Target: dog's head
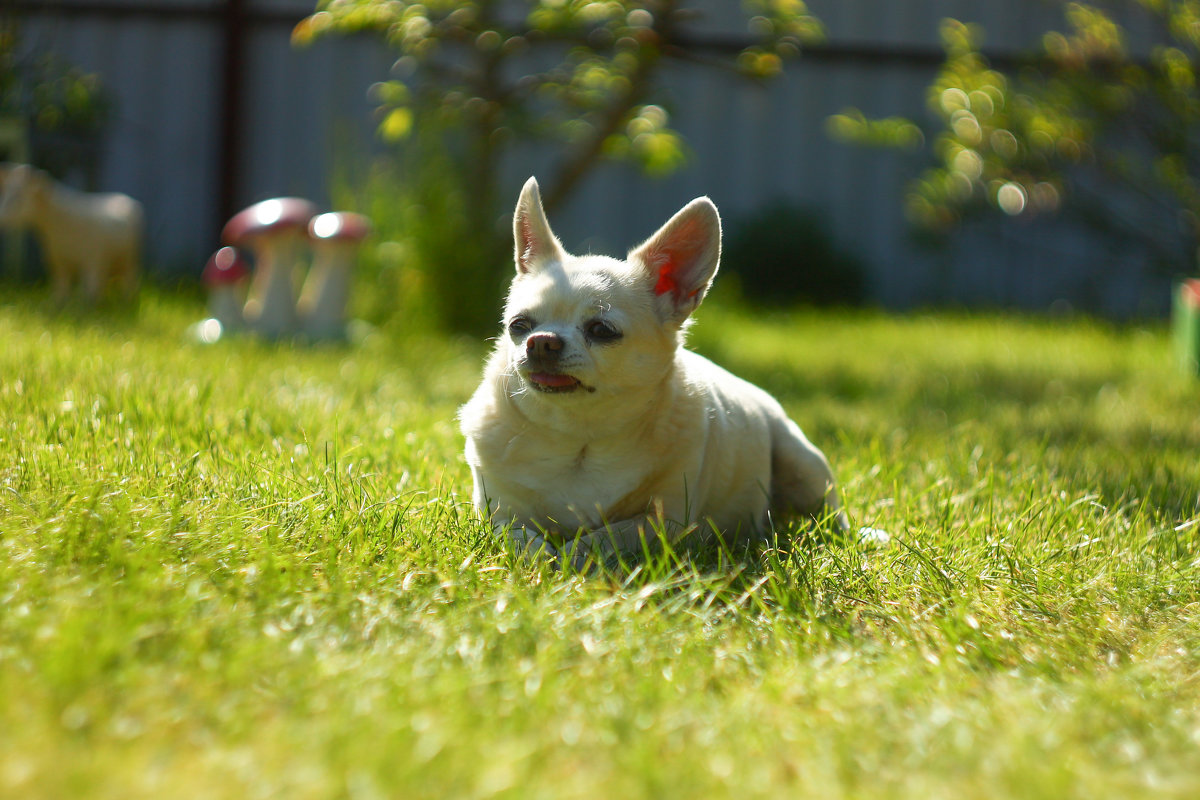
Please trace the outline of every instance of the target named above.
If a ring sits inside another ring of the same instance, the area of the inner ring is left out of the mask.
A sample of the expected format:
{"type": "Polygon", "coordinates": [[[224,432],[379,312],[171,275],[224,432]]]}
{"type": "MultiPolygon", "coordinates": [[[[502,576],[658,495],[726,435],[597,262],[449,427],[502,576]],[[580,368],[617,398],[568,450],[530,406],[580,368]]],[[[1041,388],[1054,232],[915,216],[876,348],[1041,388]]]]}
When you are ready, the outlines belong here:
{"type": "Polygon", "coordinates": [[[608,397],[659,384],[670,370],[685,322],[704,297],[719,265],[721,239],[720,218],[714,205],[706,197],[691,201],[643,244],[632,250],[624,261],[602,256],[571,256],[551,231],[543,209],[536,180],[531,177],[522,190],[514,215],[516,273],[506,302],[502,348],[506,350],[509,368],[530,396],[608,397]]]}
{"type": "Polygon", "coordinates": [[[14,227],[27,225],[34,217],[36,204],[42,202],[49,189],[49,178],[44,172],[23,164],[5,165],[0,174],[0,227],[14,227]]]}

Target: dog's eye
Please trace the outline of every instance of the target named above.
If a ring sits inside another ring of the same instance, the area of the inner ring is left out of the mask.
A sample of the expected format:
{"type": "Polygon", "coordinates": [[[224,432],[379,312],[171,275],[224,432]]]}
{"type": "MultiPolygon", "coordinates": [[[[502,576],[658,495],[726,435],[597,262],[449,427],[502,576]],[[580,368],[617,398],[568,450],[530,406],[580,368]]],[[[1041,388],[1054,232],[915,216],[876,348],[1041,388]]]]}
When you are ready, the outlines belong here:
{"type": "Polygon", "coordinates": [[[585,327],[585,333],[589,339],[598,342],[612,342],[621,338],[623,334],[609,323],[603,320],[591,320],[585,327]]]}
{"type": "Polygon", "coordinates": [[[530,333],[534,328],[534,324],[532,320],[524,316],[518,316],[509,322],[508,329],[510,335],[517,336],[523,336],[530,333]]]}

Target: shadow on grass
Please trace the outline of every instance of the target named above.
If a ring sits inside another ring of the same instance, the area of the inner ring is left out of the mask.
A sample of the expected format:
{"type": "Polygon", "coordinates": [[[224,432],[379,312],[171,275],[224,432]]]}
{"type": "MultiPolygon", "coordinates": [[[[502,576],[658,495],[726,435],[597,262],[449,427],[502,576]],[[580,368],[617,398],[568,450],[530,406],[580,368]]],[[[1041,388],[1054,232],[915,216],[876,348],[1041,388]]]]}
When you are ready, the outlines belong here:
{"type": "MultiPolygon", "coordinates": [[[[1200,514],[1200,469],[1195,468],[1200,448],[1200,421],[1194,411],[1181,406],[1181,397],[1161,397],[1135,389],[1139,377],[1119,368],[1081,373],[979,364],[921,370],[911,366],[893,371],[842,366],[802,374],[792,369],[770,369],[723,355],[721,360],[736,373],[772,393],[785,404],[821,410],[815,425],[802,425],[821,442],[832,436],[886,440],[901,429],[906,443],[945,440],[951,452],[969,453],[978,445],[998,458],[1041,459],[1045,472],[1061,479],[1071,491],[1098,494],[1106,505],[1141,504],[1167,518],[1182,519],[1200,514]],[[838,426],[840,417],[863,420],[858,425],[838,426]],[[1119,401],[1122,393],[1141,394],[1141,400],[1119,401]]],[[[920,445],[895,451],[895,458],[908,458],[920,445]]]]}
{"type": "MultiPolygon", "coordinates": [[[[9,281],[0,283],[0,307],[16,308],[21,315],[39,322],[47,327],[57,327],[74,333],[93,332],[125,334],[144,329],[146,325],[145,302],[140,293],[129,301],[109,295],[91,304],[76,293],[64,301],[56,301],[45,287],[20,284],[9,281]]],[[[157,303],[166,298],[177,303],[193,301],[200,310],[203,302],[188,294],[155,288],[153,292],[157,303]]]]}

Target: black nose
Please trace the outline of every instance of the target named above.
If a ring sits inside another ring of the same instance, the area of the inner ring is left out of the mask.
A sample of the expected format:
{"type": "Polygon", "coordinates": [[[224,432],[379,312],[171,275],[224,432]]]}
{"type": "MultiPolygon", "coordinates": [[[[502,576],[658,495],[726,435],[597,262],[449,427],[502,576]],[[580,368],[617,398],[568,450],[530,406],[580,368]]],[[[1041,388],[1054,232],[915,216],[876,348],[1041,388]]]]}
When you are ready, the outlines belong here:
{"type": "Polygon", "coordinates": [[[526,342],[527,356],[544,360],[551,359],[556,359],[560,354],[564,346],[564,339],[557,334],[548,332],[541,332],[530,335],[526,342]]]}

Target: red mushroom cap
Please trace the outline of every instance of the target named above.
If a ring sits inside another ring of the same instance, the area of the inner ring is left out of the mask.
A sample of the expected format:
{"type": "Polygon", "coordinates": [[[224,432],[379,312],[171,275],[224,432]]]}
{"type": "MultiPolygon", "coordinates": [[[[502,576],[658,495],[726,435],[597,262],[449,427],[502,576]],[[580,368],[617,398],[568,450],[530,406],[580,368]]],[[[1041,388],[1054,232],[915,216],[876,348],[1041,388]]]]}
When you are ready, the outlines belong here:
{"type": "Polygon", "coordinates": [[[210,258],[206,265],[202,274],[202,280],[208,285],[212,286],[233,284],[244,278],[250,273],[247,262],[235,248],[230,246],[225,246],[216,251],[210,258]]]}
{"type": "Polygon", "coordinates": [[[1180,287],[1181,300],[1190,308],[1200,309],[1200,279],[1188,279],[1183,281],[1180,287]]]}
{"type": "Polygon", "coordinates": [[[222,241],[227,244],[236,245],[244,244],[247,240],[264,233],[295,229],[304,230],[318,210],[314,204],[302,198],[284,197],[261,201],[243,210],[232,217],[226,224],[222,232],[222,241]]]}
{"type": "Polygon", "coordinates": [[[309,224],[309,234],[314,240],[327,241],[360,241],[365,238],[371,233],[372,225],[369,219],[364,215],[351,212],[329,212],[312,218],[309,224]]]}

